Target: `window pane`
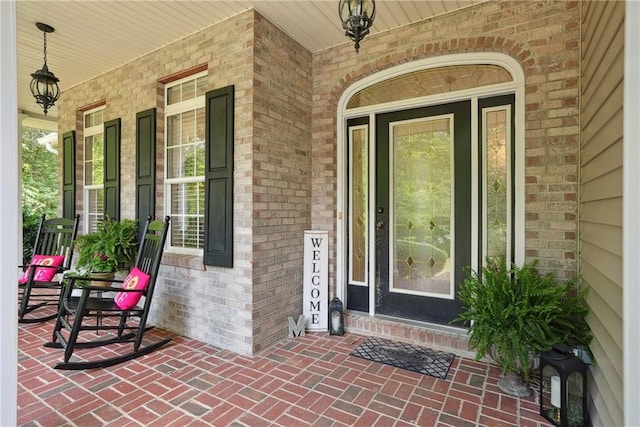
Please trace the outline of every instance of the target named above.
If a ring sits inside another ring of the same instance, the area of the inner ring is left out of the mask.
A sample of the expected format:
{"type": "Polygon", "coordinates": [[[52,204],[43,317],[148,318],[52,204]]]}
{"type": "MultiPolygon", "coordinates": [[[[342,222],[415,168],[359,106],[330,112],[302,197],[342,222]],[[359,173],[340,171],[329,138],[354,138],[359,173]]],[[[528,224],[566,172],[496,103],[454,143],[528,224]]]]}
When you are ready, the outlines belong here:
{"type": "Polygon", "coordinates": [[[87,136],[89,137],[85,137],[85,161],[91,161],[93,158],[93,136],[87,136]]]}
{"type": "Polygon", "coordinates": [[[104,109],[101,109],[84,115],[84,128],[88,128],[96,126],[103,124],[103,117],[104,109]]]}
{"type": "Polygon", "coordinates": [[[200,108],[196,110],[196,141],[204,141],[205,137],[205,108],[200,108]]]}
{"type": "Polygon", "coordinates": [[[86,185],[93,185],[93,162],[89,161],[86,161],[84,165],[85,186],[86,185]]]}
{"type": "Polygon", "coordinates": [[[196,133],[195,126],[195,111],[189,111],[184,113],[183,112],[181,119],[182,119],[181,126],[182,131],[181,134],[181,144],[191,144],[194,142],[196,133]]]}
{"type": "Polygon", "coordinates": [[[169,147],[180,144],[180,114],[167,117],[167,146],[169,147]]]}
{"type": "Polygon", "coordinates": [[[176,246],[190,248],[202,248],[203,240],[204,198],[204,182],[188,183],[170,185],[172,223],[170,237],[172,246],[176,246]]]}
{"type": "Polygon", "coordinates": [[[350,283],[356,282],[365,283],[367,275],[367,243],[368,235],[367,231],[368,225],[367,217],[368,185],[367,128],[361,127],[350,132],[350,210],[351,215],[349,219],[350,227],[349,237],[350,241],[350,283]]]}
{"type": "Polygon", "coordinates": [[[103,183],[104,175],[103,160],[104,154],[103,135],[101,134],[99,135],[95,135],[93,139],[92,150],[93,165],[92,172],[92,184],[98,185],[103,183]]]}
{"type": "Polygon", "coordinates": [[[167,178],[182,178],[204,176],[204,166],[205,150],[204,146],[205,120],[205,108],[198,109],[167,117],[167,178]]]}
{"type": "Polygon", "coordinates": [[[509,137],[506,108],[501,107],[492,111],[485,111],[484,140],[486,167],[485,184],[486,222],[484,226],[485,238],[485,249],[487,257],[504,257],[507,261],[508,221],[507,203],[508,189],[507,147],[509,137]]]}
{"type": "Polygon", "coordinates": [[[195,151],[196,159],[195,158],[196,165],[195,176],[204,176],[205,172],[205,146],[204,141],[200,141],[197,145],[196,143],[195,151]]]}
{"type": "Polygon", "coordinates": [[[181,87],[180,85],[176,85],[167,89],[167,105],[171,105],[176,103],[180,101],[180,93],[181,87]]]}
{"type": "Polygon", "coordinates": [[[417,71],[383,81],[362,90],[356,94],[349,100],[347,108],[354,108],[419,97],[462,90],[472,88],[513,81],[510,73],[502,67],[495,65],[460,65],[456,66],[449,66],[417,71]]]}
{"type": "Polygon", "coordinates": [[[103,189],[92,189],[87,192],[88,205],[85,214],[87,215],[88,223],[88,232],[92,232],[97,230],[97,226],[98,222],[102,220],[103,216],[103,189]]]}
{"type": "Polygon", "coordinates": [[[103,183],[103,176],[104,172],[103,167],[103,138],[102,134],[90,136],[85,138],[85,165],[84,170],[85,176],[85,185],[98,185],[103,183]]]}
{"type": "Polygon", "coordinates": [[[95,126],[103,124],[104,118],[104,109],[102,109],[95,112],[94,113],[94,121],[93,125],[95,126]]]}
{"type": "Polygon", "coordinates": [[[191,80],[182,84],[182,101],[193,99],[195,96],[195,80],[191,80]]]}
{"type": "Polygon", "coordinates": [[[180,157],[181,151],[180,147],[175,147],[171,148],[167,148],[166,156],[167,158],[167,178],[171,179],[181,177],[180,173],[181,169],[180,165],[181,165],[180,157]]]}
{"type": "Polygon", "coordinates": [[[207,87],[207,76],[204,76],[197,79],[197,85],[196,96],[201,96],[205,94],[207,87]]]}

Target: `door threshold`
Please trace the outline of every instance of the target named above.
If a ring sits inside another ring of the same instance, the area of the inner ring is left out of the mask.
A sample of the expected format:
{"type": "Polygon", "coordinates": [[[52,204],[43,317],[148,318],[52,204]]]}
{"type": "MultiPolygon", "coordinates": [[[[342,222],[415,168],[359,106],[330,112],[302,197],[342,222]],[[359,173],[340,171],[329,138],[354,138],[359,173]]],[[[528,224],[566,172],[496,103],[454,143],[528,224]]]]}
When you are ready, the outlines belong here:
{"type": "Polygon", "coordinates": [[[463,328],[417,321],[382,315],[370,316],[366,313],[347,310],[345,316],[345,330],[350,333],[366,336],[374,336],[424,346],[436,350],[452,352],[459,356],[474,358],[476,352],[468,349],[468,338],[467,329],[463,328]]]}
{"type": "Polygon", "coordinates": [[[464,328],[458,327],[427,322],[408,319],[400,318],[392,316],[386,315],[375,315],[374,317],[393,322],[405,324],[413,326],[425,328],[436,331],[440,331],[450,333],[462,334],[466,335],[468,329],[464,328]]]}

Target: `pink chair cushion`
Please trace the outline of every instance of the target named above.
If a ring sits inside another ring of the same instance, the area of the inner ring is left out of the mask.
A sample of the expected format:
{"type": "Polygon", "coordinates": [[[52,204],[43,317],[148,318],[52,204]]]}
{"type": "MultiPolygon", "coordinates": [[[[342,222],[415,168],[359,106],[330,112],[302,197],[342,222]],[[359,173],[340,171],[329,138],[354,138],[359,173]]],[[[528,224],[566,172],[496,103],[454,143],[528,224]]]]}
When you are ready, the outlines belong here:
{"type": "MultiPolygon", "coordinates": [[[[150,280],[150,276],[140,270],[136,267],[134,267],[124,281],[122,287],[124,289],[129,289],[144,290],[148,285],[150,280]]],[[[142,296],[142,292],[119,292],[114,299],[115,304],[122,310],[128,310],[134,308],[142,296]]]]}
{"type": "MultiPolygon", "coordinates": [[[[64,263],[64,256],[54,255],[39,255],[35,254],[30,263],[30,266],[37,265],[43,265],[59,267],[64,263]]],[[[37,266],[34,276],[34,281],[50,282],[57,272],[57,268],[39,268],[37,266]]],[[[18,283],[23,284],[27,282],[29,277],[31,267],[28,267],[24,274],[19,278],[18,283]]]]}

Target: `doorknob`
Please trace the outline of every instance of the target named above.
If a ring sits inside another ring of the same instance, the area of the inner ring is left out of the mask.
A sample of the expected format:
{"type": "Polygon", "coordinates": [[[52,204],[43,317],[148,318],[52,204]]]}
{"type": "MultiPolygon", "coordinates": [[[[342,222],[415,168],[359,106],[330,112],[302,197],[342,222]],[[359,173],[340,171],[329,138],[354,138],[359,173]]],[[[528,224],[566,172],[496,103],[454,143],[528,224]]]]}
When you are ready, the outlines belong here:
{"type": "Polygon", "coordinates": [[[376,228],[378,229],[382,229],[386,226],[385,225],[384,221],[378,221],[376,224],[376,228]]]}

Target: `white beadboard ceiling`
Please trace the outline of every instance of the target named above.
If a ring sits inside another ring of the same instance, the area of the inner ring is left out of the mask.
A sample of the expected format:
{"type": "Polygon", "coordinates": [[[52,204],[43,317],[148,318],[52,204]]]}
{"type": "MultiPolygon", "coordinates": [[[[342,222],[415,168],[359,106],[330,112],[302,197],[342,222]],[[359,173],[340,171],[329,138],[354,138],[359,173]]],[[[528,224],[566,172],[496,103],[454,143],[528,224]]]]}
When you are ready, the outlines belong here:
{"type": "MultiPolygon", "coordinates": [[[[43,34],[35,26],[35,22],[43,22],[55,28],[55,32],[47,36],[48,51],[47,62],[50,70],[59,78],[62,91],[179,39],[251,8],[255,8],[310,51],[314,52],[345,43],[353,43],[345,37],[339,21],[337,0],[265,0],[243,1],[213,0],[170,0],[17,0],[18,110],[28,117],[22,124],[56,130],[57,107],[51,108],[46,119],[30,92],[30,74],[43,66],[43,34]]],[[[376,5],[376,18],[370,33],[377,33],[475,4],[487,0],[377,0],[376,5]]]]}

